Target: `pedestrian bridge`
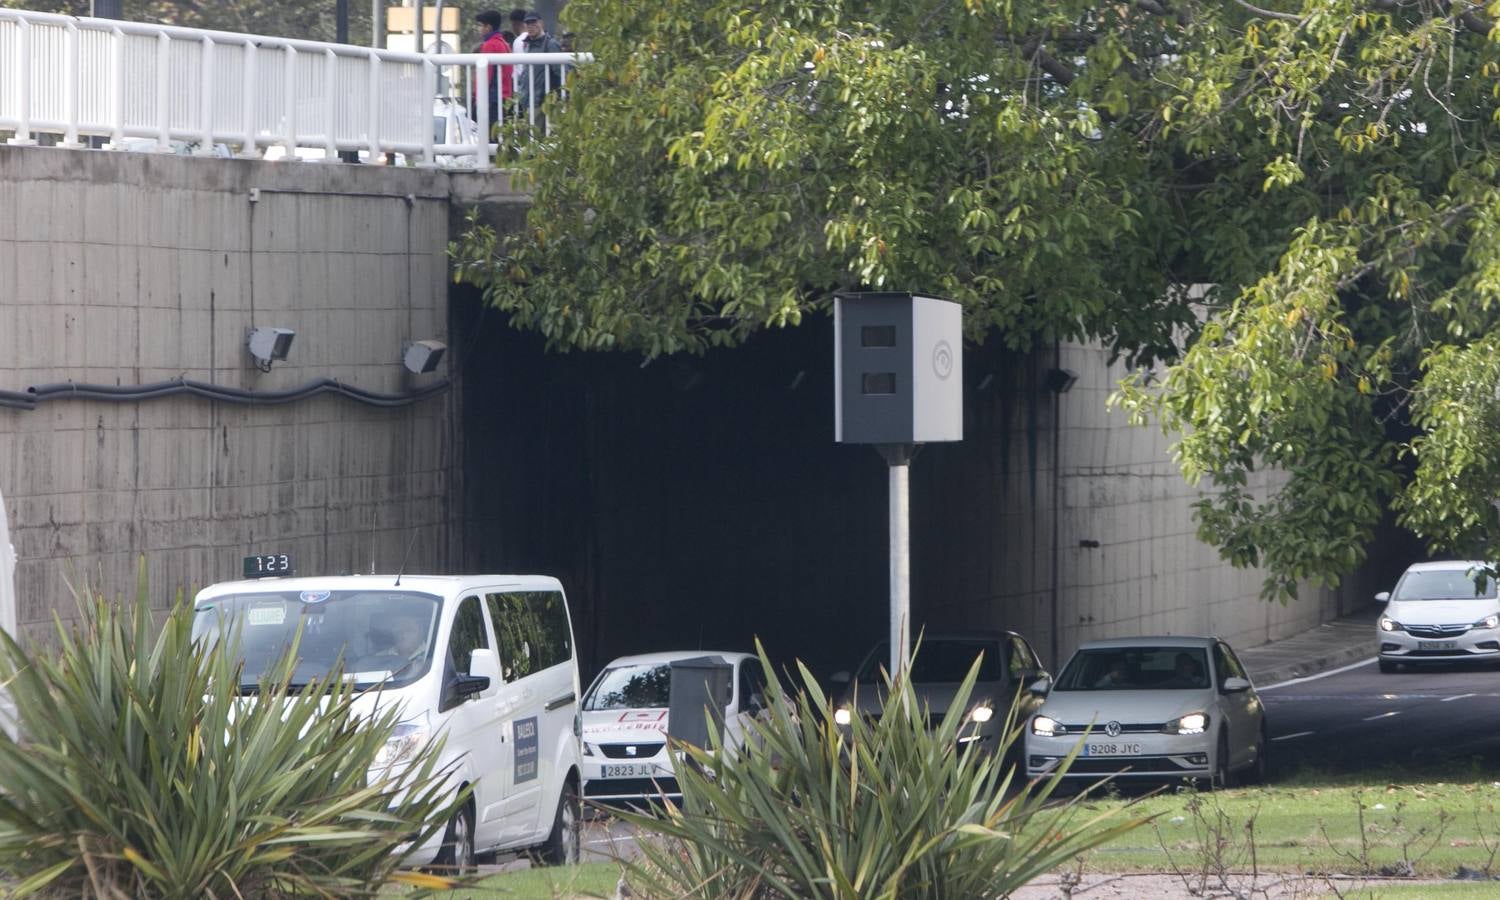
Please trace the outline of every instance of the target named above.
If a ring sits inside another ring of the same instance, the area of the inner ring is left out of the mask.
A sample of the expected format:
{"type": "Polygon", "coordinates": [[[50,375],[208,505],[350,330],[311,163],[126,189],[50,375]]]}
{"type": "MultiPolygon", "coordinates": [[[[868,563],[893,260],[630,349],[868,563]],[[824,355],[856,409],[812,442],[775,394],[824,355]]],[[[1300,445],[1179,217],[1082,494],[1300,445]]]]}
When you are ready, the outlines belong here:
{"type": "Polygon", "coordinates": [[[0,135],[16,146],[46,143],[65,148],[97,147],[269,159],[345,158],[443,167],[490,168],[501,151],[520,152],[546,135],[546,123],[535,108],[519,111],[501,104],[493,123],[489,104],[468,102],[471,96],[488,97],[490,80],[516,72],[539,82],[549,97],[565,98],[568,70],[591,57],[574,53],[414,54],[356,46],[6,9],[0,9],[0,135]]]}

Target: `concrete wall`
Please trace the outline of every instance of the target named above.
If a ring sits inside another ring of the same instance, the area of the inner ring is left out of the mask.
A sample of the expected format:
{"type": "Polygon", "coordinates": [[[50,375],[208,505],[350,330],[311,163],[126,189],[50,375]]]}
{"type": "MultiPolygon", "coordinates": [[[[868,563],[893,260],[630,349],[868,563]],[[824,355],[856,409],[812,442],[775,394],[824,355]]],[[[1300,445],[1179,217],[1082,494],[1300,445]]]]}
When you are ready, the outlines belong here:
{"type": "MultiPolygon", "coordinates": [[[[160,155],[0,147],[0,391],[67,381],[130,385],[179,377],[259,391],[287,389],[317,378],[335,378],[366,389],[394,394],[445,375],[408,376],[398,361],[405,339],[448,338],[444,247],[449,236],[451,177],[443,173],[333,165],[207,160],[160,155]],[[297,333],[289,359],[263,374],[252,365],[243,343],[250,325],[292,327],[297,333]]],[[[82,578],[108,591],[133,591],[135,558],[146,553],[158,604],[174,591],[238,576],[241,557],[254,552],[289,551],[307,573],[397,569],[410,544],[409,570],[447,571],[462,567],[455,521],[455,401],[450,393],[400,409],[373,408],[331,394],[282,406],[242,406],[190,397],[123,403],[60,400],[27,411],[0,408],[0,489],[9,505],[18,562],[19,628],[29,634],[73,608],[65,577],[82,578]]]]}
{"type": "MultiPolygon", "coordinates": [[[[951,539],[924,549],[919,564],[930,580],[927,615],[933,627],[983,626],[1017,628],[1029,636],[1044,659],[1065,658],[1080,641],[1131,634],[1217,634],[1239,647],[1255,646],[1311,627],[1367,601],[1367,595],[1303,587],[1295,601],[1261,601],[1262,571],[1231,568],[1213,548],[1198,541],[1191,509],[1201,490],[1186,483],[1168,455],[1171,440],[1156,427],[1130,427],[1125,412],[1108,409],[1108,398],[1126,372],[1123,362],[1110,366],[1108,351],[1098,346],[1063,345],[1060,364],[1079,378],[1060,398],[1046,388],[1045,371],[1059,364],[1051,351],[1031,355],[1016,378],[998,379],[992,390],[1009,391],[1010,397],[984,400],[972,391],[965,443],[925,449],[912,478],[933,501],[913,505],[923,516],[915,528],[946,529],[951,539]],[[996,467],[995,460],[1019,462],[996,467]]],[[[1250,488],[1268,491],[1278,476],[1260,472],[1250,488]]]]}

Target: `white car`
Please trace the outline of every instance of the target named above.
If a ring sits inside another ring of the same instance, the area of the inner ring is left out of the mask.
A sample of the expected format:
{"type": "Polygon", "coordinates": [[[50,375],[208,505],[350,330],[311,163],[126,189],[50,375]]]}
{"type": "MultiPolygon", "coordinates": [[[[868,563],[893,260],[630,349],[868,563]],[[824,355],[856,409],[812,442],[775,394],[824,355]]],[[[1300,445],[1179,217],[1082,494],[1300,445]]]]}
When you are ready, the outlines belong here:
{"type": "Polygon", "coordinates": [[[585,693],[582,706],[584,796],[593,803],[620,806],[646,806],[665,798],[677,802],[681,797],[671,753],[667,746],[672,662],[715,657],[733,667],[728,695],[723,698],[726,747],[736,746],[744,739],[744,722],[764,708],[764,674],[759,658],[747,653],[703,651],[675,651],[621,657],[608,664],[585,693]]]}
{"type": "Polygon", "coordinates": [[[1377,626],[1380,672],[1395,672],[1401,664],[1445,663],[1500,659],[1500,598],[1490,564],[1476,561],[1442,561],[1413,564],[1405,571],[1392,593],[1378,593],[1376,599],[1387,604],[1377,626]]]}
{"type": "Polygon", "coordinates": [[[1106,776],[1127,779],[1207,779],[1215,787],[1228,784],[1234,772],[1247,771],[1255,781],[1265,780],[1268,740],[1263,707],[1242,665],[1227,644],[1215,638],[1164,636],[1086,642],[1074,653],[1026,730],[1025,745],[1028,776],[1048,777],[1066,755],[1082,744],[1065,778],[1098,780],[1106,776]]]}
{"type": "MultiPolygon", "coordinates": [[[[323,677],[342,658],[346,676],[365,692],[355,701],[361,715],[397,706],[402,719],[376,763],[380,767],[404,765],[430,738],[445,737],[437,766],[453,766],[453,791],[472,784],[471,798],[425,846],[409,848],[405,863],[471,869],[478,853],[536,848],[544,862],[571,863],[579,859],[581,755],[577,716],[578,676],[570,617],[560,582],[550,577],[502,575],[452,577],[387,575],[257,579],[215,584],[198,592],[194,602],[194,636],[212,639],[232,627],[237,630],[244,666],[244,693],[255,693],[260,676],[274,666],[300,628],[299,658],[293,677],[300,681],[323,677]]],[[[285,556],[247,558],[246,569],[276,574],[290,567],[285,556]]]]}

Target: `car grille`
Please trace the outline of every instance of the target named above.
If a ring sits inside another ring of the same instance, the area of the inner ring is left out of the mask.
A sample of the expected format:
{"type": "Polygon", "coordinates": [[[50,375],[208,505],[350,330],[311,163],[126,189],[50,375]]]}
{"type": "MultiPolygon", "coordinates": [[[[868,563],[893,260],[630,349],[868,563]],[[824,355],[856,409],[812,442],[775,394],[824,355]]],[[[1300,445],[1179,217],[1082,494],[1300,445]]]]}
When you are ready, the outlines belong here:
{"type": "Polygon", "coordinates": [[[1411,635],[1418,637],[1451,637],[1461,635],[1468,631],[1471,626],[1467,624],[1445,624],[1441,625],[1406,625],[1405,630],[1411,635]]]}
{"type": "Polygon", "coordinates": [[[614,759],[648,759],[653,757],[659,752],[663,745],[660,741],[655,743],[641,743],[637,744],[625,743],[599,744],[599,748],[606,757],[614,759]],[[630,753],[631,747],[636,752],[630,753]]]}
{"type": "MultiPolygon", "coordinates": [[[[1159,733],[1164,723],[1120,723],[1120,734],[1159,733]]],[[[1080,734],[1090,727],[1087,723],[1082,724],[1066,724],[1065,728],[1069,734],[1080,734]]],[[[1095,722],[1092,727],[1091,736],[1107,735],[1106,728],[1107,722],[1095,722]]]]}
{"type": "Polygon", "coordinates": [[[586,782],[584,790],[585,797],[608,796],[632,796],[653,797],[665,795],[680,795],[680,788],[675,777],[656,778],[596,779],[586,782]]]}

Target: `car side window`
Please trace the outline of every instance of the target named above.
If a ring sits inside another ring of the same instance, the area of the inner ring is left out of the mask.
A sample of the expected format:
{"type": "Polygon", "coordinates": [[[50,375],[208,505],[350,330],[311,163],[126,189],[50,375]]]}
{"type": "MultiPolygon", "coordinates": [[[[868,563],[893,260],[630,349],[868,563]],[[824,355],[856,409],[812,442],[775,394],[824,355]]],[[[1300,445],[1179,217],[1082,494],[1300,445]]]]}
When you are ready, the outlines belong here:
{"type": "Polygon", "coordinates": [[[455,615],[448,647],[448,660],[454,674],[469,674],[473,650],[490,647],[482,611],[477,596],[470,596],[463,599],[455,615]]]}
{"type": "Polygon", "coordinates": [[[1019,681],[1023,679],[1028,670],[1033,668],[1032,662],[1029,651],[1022,640],[1015,636],[1010,636],[1007,640],[1008,666],[1008,673],[1012,681],[1019,681]]]}
{"type": "Polygon", "coordinates": [[[1216,647],[1216,666],[1221,666],[1223,671],[1227,673],[1225,677],[1235,677],[1249,679],[1243,667],[1231,649],[1223,643],[1218,643],[1216,647]]]}

